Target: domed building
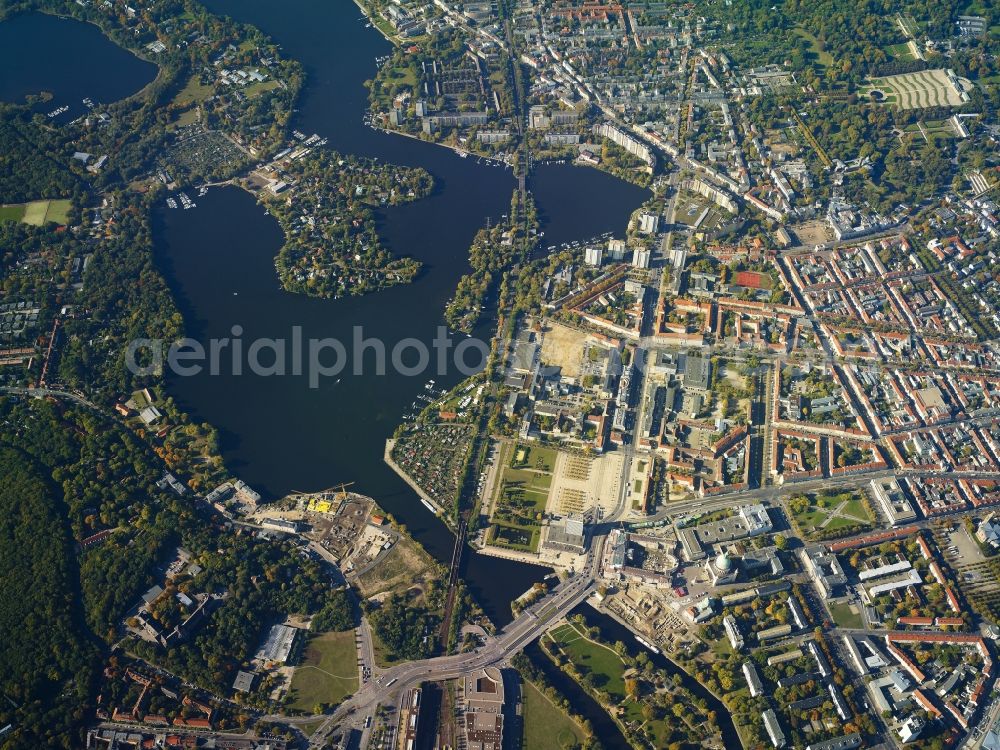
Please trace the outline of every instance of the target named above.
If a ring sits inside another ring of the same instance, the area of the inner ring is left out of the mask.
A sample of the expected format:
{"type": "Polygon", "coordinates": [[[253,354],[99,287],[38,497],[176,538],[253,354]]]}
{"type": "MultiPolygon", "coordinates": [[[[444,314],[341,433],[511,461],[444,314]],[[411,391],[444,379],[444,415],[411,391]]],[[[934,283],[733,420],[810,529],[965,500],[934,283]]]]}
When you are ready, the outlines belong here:
{"type": "Polygon", "coordinates": [[[713,585],[716,586],[734,583],[738,577],[738,567],[735,559],[728,552],[724,550],[717,555],[707,566],[708,572],[713,585]]]}

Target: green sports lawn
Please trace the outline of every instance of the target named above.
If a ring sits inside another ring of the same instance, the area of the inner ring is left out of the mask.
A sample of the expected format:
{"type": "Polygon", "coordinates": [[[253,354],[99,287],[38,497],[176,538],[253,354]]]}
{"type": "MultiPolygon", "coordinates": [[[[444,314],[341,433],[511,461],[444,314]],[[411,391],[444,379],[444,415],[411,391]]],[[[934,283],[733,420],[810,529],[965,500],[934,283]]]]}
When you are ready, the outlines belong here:
{"type": "Polygon", "coordinates": [[[0,205],[0,221],[20,221],[23,219],[25,212],[25,208],[24,204],[0,205]]]}
{"type": "Polygon", "coordinates": [[[42,200],[19,204],[12,204],[0,206],[0,221],[18,221],[35,226],[41,226],[49,222],[65,225],[68,221],[68,214],[71,207],[71,201],[66,199],[58,200],[42,200]]]}
{"type": "Polygon", "coordinates": [[[859,628],[863,627],[863,621],[861,615],[853,605],[845,602],[837,602],[828,605],[832,617],[834,621],[839,627],[852,628],[859,628]]]}
{"type": "Polygon", "coordinates": [[[303,661],[295,670],[291,681],[292,707],[311,712],[318,703],[338,704],[358,689],[357,653],[354,630],[341,632],[330,632],[313,637],[308,644],[303,661]]]}

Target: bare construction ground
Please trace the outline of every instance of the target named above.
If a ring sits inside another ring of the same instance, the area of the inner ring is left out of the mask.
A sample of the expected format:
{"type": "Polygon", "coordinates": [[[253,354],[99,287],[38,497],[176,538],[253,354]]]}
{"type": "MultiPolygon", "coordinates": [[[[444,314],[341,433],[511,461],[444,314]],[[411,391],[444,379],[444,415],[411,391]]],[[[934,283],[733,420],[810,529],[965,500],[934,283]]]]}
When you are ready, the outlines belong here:
{"type": "Polygon", "coordinates": [[[826,243],[835,239],[832,229],[827,222],[823,221],[814,220],[795,225],[788,227],[800,246],[809,246],[826,243]]]}
{"type": "Polygon", "coordinates": [[[579,377],[584,345],[588,336],[584,333],[558,323],[548,322],[543,330],[541,353],[541,360],[546,364],[560,367],[563,375],[567,377],[575,378],[579,377]]]}

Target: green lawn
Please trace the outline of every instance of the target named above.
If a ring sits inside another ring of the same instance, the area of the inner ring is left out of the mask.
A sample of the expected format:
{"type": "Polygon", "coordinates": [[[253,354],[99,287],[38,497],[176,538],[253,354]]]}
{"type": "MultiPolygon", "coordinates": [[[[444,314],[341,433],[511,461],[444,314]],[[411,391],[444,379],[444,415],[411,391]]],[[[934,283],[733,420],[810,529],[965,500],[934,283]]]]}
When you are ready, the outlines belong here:
{"type": "Polygon", "coordinates": [[[180,113],[174,123],[178,127],[187,127],[196,124],[199,119],[199,110],[192,108],[180,113]]]}
{"type": "MultiPolygon", "coordinates": [[[[627,697],[624,680],[625,664],[616,652],[609,647],[586,639],[578,628],[572,623],[566,623],[550,631],[548,635],[563,651],[579,672],[591,675],[596,687],[610,696],[611,700],[624,712],[618,717],[621,722],[641,725],[652,736],[655,747],[666,747],[672,734],[669,719],[646,721],[642,711],[642,701],[627,697]]],[[[554,747],[551,742],[547,747],[554,747]]]]}
{"type": "Polygon", "coordinates": [[[279,82],[275,80],[266,80],[268,81],[256,82],[246,87],[245,93],[248,98],[254,98],[265,92],[279,87],[279,82]]]}
{"type": "Polygon", "coordinates": [[[860,497],[846,493],[841,493],[836,495],[810,495],[808,508],[796,512],[794,502],[789,504],[789,511],[802,534],[809,539],[826,532],[833,532],[844,529],[853,528],[862,529],[871,525],[872,519],[860,497]],[[838,514],[834,517],[833,512],[842,505],[838,514]]]}
{"type": "Polygon", "coordinates": [[[567,748],[584,743],[585,735],[581,728],[572,720],[564,710],[554,704],[530,682],[522,681],[523,719],[524,730],[523,739],[523,750],[550,750],[567,748]]]}
{"type": "Polygon", "coordinates": [[[318,703],[338,704],[358,689],[358,669],[354,630],[333,632],[315,636],[309,641],[302,664],[295,669],[291,685],[293,700],[292,707],[301,710],[311,712],[318,703]]]}
{"type": "Polygon", "coordinates": [[[49,222],[65,225],[68,221],[68,214],[71,207],[71,201],[67,199],[42,200],[25,203],[0,206],[0,221],[18,221],[35,226],[41,226],[49,222]]]}
{"type": "Polygon", "coordinates": [[[67,199],[49,201],[45,217],[45,222],[54,222],[60,224],[66,224],[68,221],[68,214],[71,208],[71,201],[67,199]]]}
{"type": "Polygon", "coordinates": [[[625,670],[624,663],[615,651],[608,647],[589,640],[582,635],[575,625],[568,623],[551,631],[549,635],[559,646],[581,673],[589,673],[594,676],[597,687],[606,692],[618,703],[626,698],[623,675],[625,670]]]}
{"type": "Polygon", "coordinates": [[[488,541],[499,546],[523,552],[537,552],[540,539],[540,527],[534,526],[517,526],[496,522],[491,526],[491,533],[488,541]]]}
{"type": "Polygon", "coordinates": [[[204,102],[214,94],[214,86],[200,83],[200,75],[194,75],[185,86],[174,98],[172,103],[180,107],[186,107],[192,104],[204,102]]]}
{"type": "Polygon", "coordinates": [[[886,54],[890,57],[895,59],[910,60],[914,59],[909,47],[908,43],[898,43],[900,44],[891,45],[885,49],[886,54]]]}
{"type": "Polygon", "coordinates": [[[504,482],[514,484],[520,483],[526,490],[547,491],[551,484],[552,474],[541,473],[531,469],[519,469],[509,468],[504,471],[503,478],[504,482]]]}
{"type": "Polygon", "coordinates": [[[522,444],[517,444],[512,452],[510,466],[516,469],[532,469],[536,471],[551,473],[554,471],[557,453],[556,449],[539,446],[530,446],[522,444]]]}
{"type": "Polygon", "coordinates": [[[36,201],[26,204],[22,222],[33,226],[42,226],[45,222],[46,215],[48,208],[48,201],[36,201]]]}
{"type": "Polygon", "coordinates": [[[871,518],[864,505],[859,499],[855,498],[848,502],[842,512],[845,514],[854,516],[871,521],[871,518]]]}
{"type": "Polygon", "coordinates": [[[821,41],[808,31],[800,27],[796,27],[792,29],[793,33],[809,42],[812,53],[816,55],[817,62],[824,67],[827,67],[835,62],[831,54],[826,51],[821,41]]]}
{"type": "Polygon", "coordinates": [[[848,528],[860,527],[869,525],[865,522],[862,522],[840,516],[832,518],[826,525],[825,528],[832,531],[848,528]]]}
{"type": "Polygon", "coordinates": [[[25,212],[25,204],[1,205],[0,208],[0,221],[20,221],[23,219],[25,212]]]}
{"type": "Polygon", "coordinates": [[[850,604],[843,602],[838,603],[833,603],[829,605],[831,616],[838,627],[851,628],[861,628],[863,624],[860,612],[855,611],[850,604]]]}
{"type": "Polygon", "coordinates": [[[498,486],[495,504],[495,511],[509,506],[512,498],[515,505],[524,500],[525,505],[510,518],[503,518],[494,511],[493,522],[488,542],[519,551],[537,552],[540,539],[540,525],[534,518],[545,511],[557,452],[550,448],[516,444],[506,448],[500,458],[503,468],[498,486]]]}

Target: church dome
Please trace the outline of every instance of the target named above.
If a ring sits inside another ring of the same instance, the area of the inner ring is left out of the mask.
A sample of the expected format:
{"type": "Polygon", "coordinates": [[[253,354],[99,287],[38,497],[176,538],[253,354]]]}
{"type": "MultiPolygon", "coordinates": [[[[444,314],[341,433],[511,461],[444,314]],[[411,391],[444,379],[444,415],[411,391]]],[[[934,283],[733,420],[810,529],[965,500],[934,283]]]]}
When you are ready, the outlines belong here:
{"type": "Polygon", "coordinates": [[[733,567],[733,562],[730,556],[726,552],[722,552],[714,559],[714,566],[719,573],[729,573],[733,567]]]}

